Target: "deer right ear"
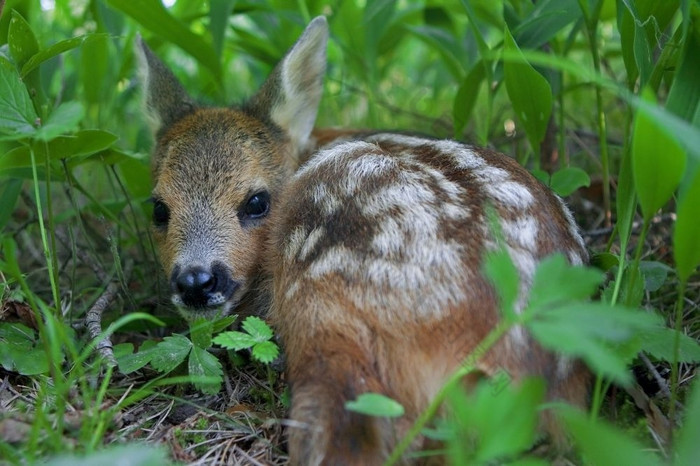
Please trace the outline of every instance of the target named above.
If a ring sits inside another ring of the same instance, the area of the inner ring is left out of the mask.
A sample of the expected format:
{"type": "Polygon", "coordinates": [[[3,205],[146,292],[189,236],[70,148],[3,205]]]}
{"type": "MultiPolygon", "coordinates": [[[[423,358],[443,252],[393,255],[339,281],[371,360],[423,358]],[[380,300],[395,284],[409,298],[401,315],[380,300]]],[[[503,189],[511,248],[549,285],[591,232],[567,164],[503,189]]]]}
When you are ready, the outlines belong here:
{"type": "Polygon", "coordinates": [[[141,84],[144,94],[145,107],[155,132],[168,127],[181,118],[194,110],[195,106],[192,100],[187,94],[182,86],[170,69],[165,66],[145,43],[139,34],[135,41],[135,54],[138,60],[138,67],[141,84]]]}

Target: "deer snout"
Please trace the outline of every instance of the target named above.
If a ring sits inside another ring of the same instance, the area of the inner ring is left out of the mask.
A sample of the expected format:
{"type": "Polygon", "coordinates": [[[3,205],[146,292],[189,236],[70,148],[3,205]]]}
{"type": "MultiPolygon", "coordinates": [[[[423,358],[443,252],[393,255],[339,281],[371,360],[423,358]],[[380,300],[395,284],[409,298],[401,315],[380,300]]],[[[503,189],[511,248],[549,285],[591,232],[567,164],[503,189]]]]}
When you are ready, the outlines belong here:
{"type": "Polygon", "coordinates": [[[219,306],[228,301],[240,285],[233,280],[229,272],[222,264],[215,263],[209,268],[198,266],[191,266],[183,268],[176,266],[171,276],[171,286],[173,293],[173,300],[176,305],[180,305],[190,308],[198,309],[219,306]]]}

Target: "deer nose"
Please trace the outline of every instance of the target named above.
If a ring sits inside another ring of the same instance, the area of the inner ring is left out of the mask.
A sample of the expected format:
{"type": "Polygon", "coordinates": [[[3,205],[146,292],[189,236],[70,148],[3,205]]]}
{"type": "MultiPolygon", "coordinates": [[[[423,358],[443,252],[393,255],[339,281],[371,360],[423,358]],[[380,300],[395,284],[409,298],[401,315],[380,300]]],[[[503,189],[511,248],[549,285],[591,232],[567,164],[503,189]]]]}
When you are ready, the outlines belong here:
{"type": "Polygon", "coordinates": [[[173,290],[185,306],[193,308],[200,308],[218,305],[230,297],[232,293],[237,287],[226,270],[221,267],[212,267],[211,271],[200,267],[190,267],[182,270],[177,266],[171,277],[171,285],[173,290]]]}

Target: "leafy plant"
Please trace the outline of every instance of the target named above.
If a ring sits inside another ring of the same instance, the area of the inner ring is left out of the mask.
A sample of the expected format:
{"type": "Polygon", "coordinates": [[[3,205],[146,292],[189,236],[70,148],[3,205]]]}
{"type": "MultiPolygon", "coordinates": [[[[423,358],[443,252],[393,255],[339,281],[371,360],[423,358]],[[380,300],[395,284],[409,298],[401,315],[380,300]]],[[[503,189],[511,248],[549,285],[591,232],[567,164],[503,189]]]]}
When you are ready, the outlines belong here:
{"type": "Polygon", "coordinates": [[[253,316],[248,316],[241,325],[244,332],[236,331],[225,332],[218,335],[213,339],[213,342],[225,348],[239,351],[250,348],[253,358],[263,363],[270,363],[276,359],[279,353],[279,347],[272,341],[273,335],[272,329],[260,318],[253,316]]]}

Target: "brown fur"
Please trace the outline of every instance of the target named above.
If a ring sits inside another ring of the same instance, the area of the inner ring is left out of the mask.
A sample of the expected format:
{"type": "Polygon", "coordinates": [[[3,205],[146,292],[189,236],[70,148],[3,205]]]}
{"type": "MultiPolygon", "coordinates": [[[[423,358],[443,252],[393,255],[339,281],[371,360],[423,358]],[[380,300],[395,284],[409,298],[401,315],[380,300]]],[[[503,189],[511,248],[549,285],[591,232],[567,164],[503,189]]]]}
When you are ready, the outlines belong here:
{"type": "MultiPolygon", "coordinates": [[[[525,305],[536,263],[553,252],[563,252],[573,264],[586,262],[586,252],[568,211],[558,198],[511,159],[489,150],[406,135],[338,129],[312,131],[325,63],[326,24],[316,18],[258,93],[242,108],[205,109],[194,106],[174,77],[142,43],[140,49],[149,111],[155,115],[157,143],[153,158],[154,196],[161,212],[154,230],[165,272],[171,277],[174,301],[186,317],[222,312],[268,314],[284,345],[292,397],[289,453],[294,464],[381,464],[445,381],[499,321],[498,297],[481,271],[485,254],[501,244],[489,222],[488,209],[496,212],[503,242],[521,276],[521,287],[516,312],[525,305]],[[343,405],[364,392],[379,392],[403,404],[407,413],[395,422],[348,412],[343,405]],[[246,213],[258,194],[269,195],[269,210],[261,216],[246,213]]],[[[479,360],[478,369],[486,378],[504,370],[516,381],[532,374],[548,381],[548,398],[585,405],[588,373],[579,362],[566,360],[543,349],[522,329],[513,329],[479,360]]],[[[549,432],[558,433],[554,420],[545,416],[542,423],[549,432]]],[[[424,448],[423,439],[415,440],[412,449],[424,448]]]]}

